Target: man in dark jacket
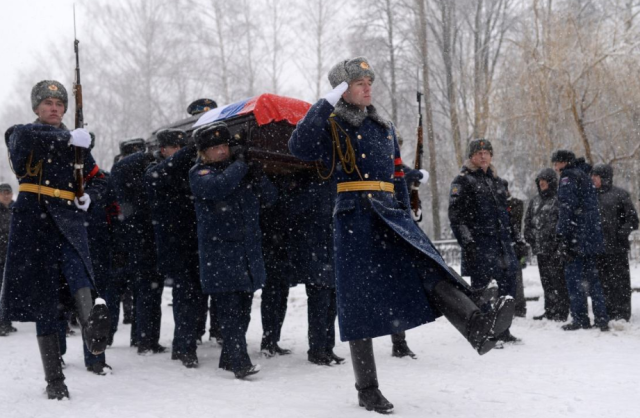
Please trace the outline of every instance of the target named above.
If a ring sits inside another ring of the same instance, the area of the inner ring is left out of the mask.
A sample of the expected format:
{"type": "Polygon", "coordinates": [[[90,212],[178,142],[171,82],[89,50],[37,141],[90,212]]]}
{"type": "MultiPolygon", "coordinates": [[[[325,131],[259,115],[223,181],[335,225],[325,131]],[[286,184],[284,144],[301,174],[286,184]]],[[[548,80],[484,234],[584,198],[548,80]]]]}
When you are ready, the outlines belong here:
{"type": "Polygon", "coordinates": [[[114,165],[110,175],[120,208],[121,228],[119,232],[120,244],[129,250],[126,255],[126,271],[132,275],[135,311],[135,318],[132,327],[132,345],[137,345],[138,354],[162,353],[167,349],[159,344],[161,321],[161,307],[164,278],[158,271],[155,239],[145,176],[146,170],[155,159],[150,152],[139,151],[123,158],[114,165]]]}
{"type": "Polygon", "coordinates": [[[197,222],[200,276],[203,292],[214,296],[223,339],[219,367],[234,373],[235,377],[241,379],[260,371],[259,365],[252,364],[247,351],[246,334],[249,325],[253,293],[264,285],[266,276],[262,253],[262,235],[259,224],[261,204],[273,204],[277,198],[277,190],[264,174],[258,164],[249,166],[242,147],[235,148],[232,160],[229,145],[231,135],[225,123],[217,123],[199,128],[194,134],[199,154],[199,161],[190,171],[190,186],[195,199],[197,222]]]}
{"type": "Polygon", "coordinates": [[[31,93],[32,108],[37,117],[35,123],[12,126],[5,135],[11,166],[20,184],[18,198],[13,207],[7,256],[0,300],[0,319],[35,322],[38,344],[42,360],[49,399],[61,399],[69,397],[62,368],[58,335],[60,309],[63,299],[73,299],[82,329],[83,339],[89,351],[96,355],[103,353],[106,348],[110,324],[108,310],[103,299],[95,298],[94,276],[87,242],[86,213],[91,203],[104,188],[106,182],[99,174],[99,169],[88,149],[91,142],[90,134],[84,129],[68,130],[62,121],[68,105],[68,96],[65,87],[55,80],[43,80],[35,85],[31,93]],[[81,152],[84,178],[77,179],[74,172],[75,152],[79,147],[81,152]],[[86,183],[84,194],[76,193],[77,180],[86,183]]]}
{"type": "Polygon", "coordinates": [[[561,327],[567,331],[590,328],[591,327],[588,311],[587,297],[591,295],[596,327],[607,332],[609,319],[595,261],[596,256],[604,253],[604,244],[595,188],[589,177],[591,167],[582,159],[577,159],[571,150],[559,150],[554,152],[551,159],[555,170],[560,176],[558,192],[559,214],[557,229],[559,245],[558,251],[565,260],[565,277],[569,294],[572,322],[561,327]]]}
{"type": "MultiPolygon", "coordinates": [[[[2,183],[0,186],[0,279],[4,274],[4,267],[9,237],[11,214],[11,207],[14,203],[13,198],[13,192],[11,186],[7,183],[2,183]]],[[[13,327],[11,321],[7,320],[0,320],[0,336],[6,336],[11,332],[17,331],[17,329],[13,327]]]]}
{"type": "MultiPolygon", "coordinates": [[[[491,163],[493,155],[492,143],[485,139],[475,139],[470,142],[468,148],[468,159],[464,164],[460,174],[452,181],[448,213],[452,230],[462,249],[462,276],[470,276],[472,288],[479,289],[486,287],[493,279],[497,282],[500,296],[510,296],[515,298],[518,263],[514,249],[514,236],[507,208],[507,191],[506,182],[498,176],[494,167],[491,163]]],[[[519,342],[507,329],[498,339],[507,342],[519,342]]]]}
{"type": "Polygon", "coordinates": [[[183,130],[169,129],[157,133],[159,149],[156,153],[156,161],[146,171],[147,182],[158,257],[158,269],[166,278],[172,282],[173,310],[175,325],[172,347],[172,358],[180,360],[187,369],[197,367],[198,361],[196,352],[199,335],[199,319],[206,303],[200,287],[199,274],[196,212],[189,184],[189,171],[195,163],[197,151],[193,144],[187,146],[187,135],[183,130]]]}
{"type": "Polygon", "coordinates": [[[557,196],[557,189],[558,185],[557,176],[554,170],[550,168],[545,168],[539,172],[535,180],[538,192],[537,196],[533,198],[527,209],[524,226],[524,233],[525,239],[532,249],[532,253],[537,257],[539,272],[544,293],[544,315],[534,316],[535,320],[547,319],[566,322],[569,311],[569,298],[564,273],[564,267],[562,258],[558,253],[558,244],[556,232],[558,221],[559,206],[557,196]]]}
{"type": "Polygon", "coordinates": [[[321,160],[328,169],[322,176],[331,180],[337,191],[333,212],[336,288],[340,337],[349,342],[360,407],[388,414],[394,407],[379,391],[372,338],[397,333],[434,320],[442,313],[465,337],[480,355],[496,347],[495,335],[500,334],[510,326],[514,310],[513,300],[506,298],[499,299],[495,309],[484,315],[468,296],[472,293],[467,284],[450,269],[412,217],[395,127],[381,116],[372,104],[372,85],[376,74],[363,56],[338,62],[330,71],[328,79],[334,89],[313,105],[298,124],[289,141],[289,149],[293,155],[306,161],[321,160]]]}
{"type": "Polygon", "coordinates": [[[602,285],[607,309],[610,319],[617,320],[622,319],[629,321],[631,314],[631,290],[628,253],[629,249],[629,234],[634,230],[638,229],[639,219],[628,192],[620,188],[613,186],[613,168],[607,164],[596,164],[591,173],[592,180],[596,188],[602,227],[605,249],[604,254],[598,256],[597,263],[600,281],[602,285]]]}

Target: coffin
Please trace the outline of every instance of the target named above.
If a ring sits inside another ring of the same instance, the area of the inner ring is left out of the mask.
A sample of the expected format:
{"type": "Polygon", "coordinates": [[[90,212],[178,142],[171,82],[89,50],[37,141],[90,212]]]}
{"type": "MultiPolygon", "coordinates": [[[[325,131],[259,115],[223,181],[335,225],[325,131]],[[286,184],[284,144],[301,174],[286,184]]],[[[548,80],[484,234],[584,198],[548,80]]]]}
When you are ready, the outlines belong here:
{"type": "Polygon", "coordinates": [[[270,94],[262,94],[180,120],[157,129],[147,141],[151,143],[155,142],[155,134],[164,129],[182,129],[190,135],[199,127],[215,122],[225,121],[230,130],[231,134],[239,144],[248,146],[247,157],[262,164],[266,174],[278,175],[301,171],[315,170],[315,163],[301,161],[290,154],[288,148],[288,140],[298,121],[304,117],[311,105],[304,101],[287,97],[270,94]]]}

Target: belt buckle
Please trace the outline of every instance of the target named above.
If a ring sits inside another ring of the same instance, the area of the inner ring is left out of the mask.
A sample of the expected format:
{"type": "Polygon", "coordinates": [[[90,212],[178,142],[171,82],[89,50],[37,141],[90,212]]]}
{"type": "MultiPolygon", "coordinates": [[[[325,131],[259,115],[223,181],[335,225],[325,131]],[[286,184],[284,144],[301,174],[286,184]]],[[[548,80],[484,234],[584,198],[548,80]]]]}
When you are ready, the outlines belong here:
{"type": "Polygon", "coordinates": [[[384,183],[386,182],[380,181],[379,184],[380,191],[384,191],[384,183]]]}
{"type": "Polygon", "coordinates": [[[61,194],[61,191],[59,189],[55,189],[53,192],[54,197],[59,198],[61,194]]]}

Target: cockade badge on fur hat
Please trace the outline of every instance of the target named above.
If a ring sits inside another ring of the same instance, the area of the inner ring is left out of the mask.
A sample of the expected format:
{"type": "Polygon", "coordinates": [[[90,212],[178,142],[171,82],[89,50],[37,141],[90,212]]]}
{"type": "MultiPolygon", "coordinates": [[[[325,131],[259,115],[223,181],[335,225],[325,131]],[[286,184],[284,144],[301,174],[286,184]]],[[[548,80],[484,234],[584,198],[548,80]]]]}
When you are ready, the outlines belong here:
{"type": "Polygon", "coordinates": [[[375,80],[375,73],[365,57],[357,57],[349,60],[340,61],[329,71],[328,78],[333,89],[338,85],[343,82],[349,83],[354,80],[364,77],[370,77],[372,82],[375,80]]]}

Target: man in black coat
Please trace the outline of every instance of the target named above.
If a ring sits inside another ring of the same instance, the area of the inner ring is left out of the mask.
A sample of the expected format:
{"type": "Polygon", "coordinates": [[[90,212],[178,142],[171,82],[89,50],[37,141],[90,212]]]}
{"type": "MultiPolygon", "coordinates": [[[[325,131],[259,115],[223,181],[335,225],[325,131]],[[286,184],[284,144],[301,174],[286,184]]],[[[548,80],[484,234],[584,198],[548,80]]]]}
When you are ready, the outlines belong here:
{"type": "Polygon", "coordinates": [[[166,278],[172,282],[173,310],[175,325],[172,347],[172,358],[181,361],[186,368],[193,368],[198,366],[197,349],[197,340],[200,336],[198,327],[201,314],[206,306],[206,300],[200,288],[196,214],[189,182],[189,171],[196,161],[197,151],[193,144],[187,146],[187,133],[176,129],[168,129],[157,133],[159,149],[155,154],[157,160],[146,171],[147,182],[158,257],[158,269],[166,278]]]}
{"type": "Polygon", "coordinates": [[[597,190],[597,195],[605,248],[605,253],[597,257],[597,265],[606,303],[607,311],[611,319],[616,320],[622,319],[629,321],[631,314],[631,291],[628,252],[629,252],[629,234],[639,226],[638,215],[634,207],[628,192],[613,185],[613,168],[607,164],[596,164],[591,173],[592,180],[597,190]]]}
{"type": "Polygon", "coordinates": [[[155,159],[151,153],[140,151],[132,154],[120,160],[113,166],[111,178],[120,208],[121,230],[119,234],[123,248],[131,249],[126,255],[126,270],[132,275],[135,311],[134,325],[132,323],[132,345],[137,345],[138,354],[161,353],[167,349],[159,344],[161,320],[161,304],[164,279],[157,269],[157,254],[145,175],[146,170],[155,159]]]}
{"type": "Polygon", "coordinates": [[[567,320],[569,309],[569,298],[564,273],[564,266],[562,258],[558,253],[558,241],[556,233],[559,211],[557,192],[558,183],[555,171],[550,168],[545,168],[539,172],[535,180],[538,192],[537,196],[533,198],[527,209],[524,226],[524,234],[526,242],[531,246],[532,252],[537,258],[539,271],[544,294],[544,307],[545,311],[542,315],[534,316],[534,320],[548,319],[563,322],[567,320]]]}
{"type": "Polygon", "coordinates": [[[563,330],[569,331],[590,328],[587,298],[591,296],[596,328],[607,332],[609,319],[595,261],[596,256],[604,253],[604,245],[596,192],[588,174],[592,168],[581,158],[577,160],[574,153],[567,150],[559,150],[554,152],[551,159],[555,170],[560,176],[558,192],[559,214],[557,229],[559,248],[558,252],[562,255],[565,263],[565,278],[570,299],[570,307],[572,322],[563,326],[563,330]]]}
{"type": "Polygon", "coordinates": [[[73,299],[87,349],[94,355],[100,355],[105,351],[110,324],[108,310],[103,299],[95,298],[94,275],[87,242],[86,213],[106,184],[90,151],[91,135],[82,128],[69,131],[61,120],[67,110],[68,98],[65,86],[54,80],[43,80],[34,86],[31,93],[32,108],[37,117],[35,123],[11,126],[5,135],[11,166],[20,184],[18,198],[13,208],[5,269],[0,297],[0,319],[35,322],[38,345],[42,360],[49,399],[61,399],[70,397],[63,372],[58,334],[60,312],[64,300],[73,299]],[[82,166],[84,178],[77,178],[74,170],[77,165],[82,166]],[[77,193],[78,180],[83,183],[85,193],[77,193]],[[81,161],[76,160],[77,150],[83,157],[81,161]]]}
{"type": "MultiPolygon", "coordinates": [[[[507,208],[507,191],[506,182],[498,176],[491,162],[493,154],[492,144],[487,139],[474,139],[469,143],[467,160],[462,168],[461,173],[452,181],[448,213],[452,230],[462,249],[462,276],[471,276],[471,286],[476,289],[486,288],[493,279],[497,282],[500,296],[516,296],[516,280],[518,265],[514,249],[514,237],[507,208]]],[[[507,330],[497,339],[507,342],[515,342],[520,341],[507,330]]]]}
{"type": "MultiPolygon", "coordinates": [[[[14,203],[13,199],[13,194],[11,186],[7,183],[2,183],[0,186],[0,278],[4,275],[4,267],[8,243],[10,226],[11,212],[11,207],[14,203]]],[[[13,327],[11,321],[7,320],[2,320],[0,323],[0,336],[7,336],[10,332],[14,332],[18,330],[13,327]]]]}

